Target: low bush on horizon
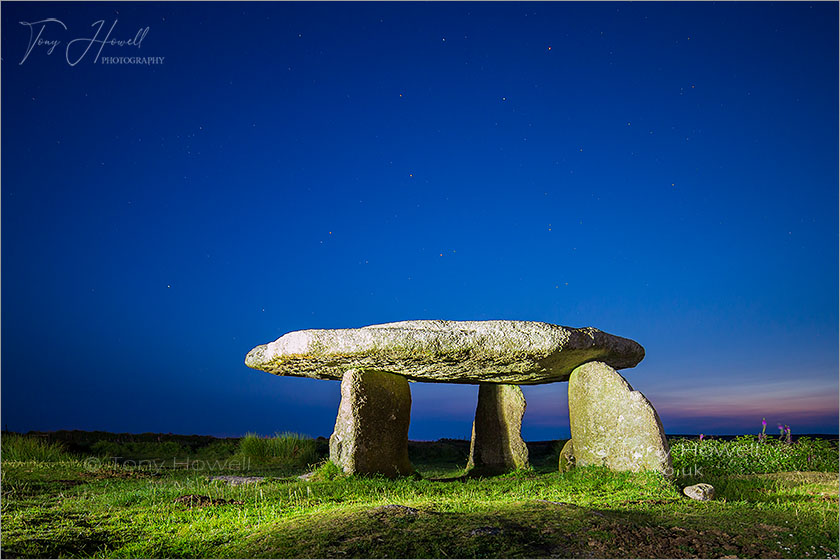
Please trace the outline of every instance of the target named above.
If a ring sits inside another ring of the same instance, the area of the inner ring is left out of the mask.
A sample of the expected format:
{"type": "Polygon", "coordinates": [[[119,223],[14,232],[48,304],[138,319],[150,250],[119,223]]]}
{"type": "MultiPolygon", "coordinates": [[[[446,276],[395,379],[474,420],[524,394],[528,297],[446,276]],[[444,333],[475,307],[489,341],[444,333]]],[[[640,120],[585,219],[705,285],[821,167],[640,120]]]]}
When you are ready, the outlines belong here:
{"type": "Polygon", "coordinates": [[[253,433],[248,433],[240,440],[238,454],[258,463],[272,462],[290,466],[306,467],[317,461],[316,443],[314,439],[298,434],[297,433],[276,433],[275,436],[263,438],[253,433]]]}
{"type": "Polygon", "coordinates": [[[102,457],[107,457],[141,459],[157,459],[174,457],[187,455],[190,451],[177,443],[172,441],[164,442],[121,442],[107,441],[103,440],[92,445],[90,449],[93,454],[102,457]]]}
{"type": "Polygon", "coordinates": [[[3,461],[22,461],[53,462],[68,461],[74,459],[65,449],[61,443],[47,441],[41,438],[9,433],[4,433],[0,439],[0,456],[3,461]]]}

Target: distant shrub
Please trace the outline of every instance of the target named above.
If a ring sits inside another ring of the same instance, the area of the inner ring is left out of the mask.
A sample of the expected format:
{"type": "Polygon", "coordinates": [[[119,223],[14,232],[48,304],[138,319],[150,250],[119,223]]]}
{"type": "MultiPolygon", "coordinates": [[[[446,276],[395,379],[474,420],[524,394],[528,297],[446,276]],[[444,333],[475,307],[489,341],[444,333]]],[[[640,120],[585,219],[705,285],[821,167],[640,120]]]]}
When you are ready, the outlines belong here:
{"type": "Polygon", "coordinates": [[[408,452],[412,463],[425,464],[456,463],[466,463],[469,452],[469,446],[468,442],[456,440],[441,439],[435,442],[414,442],[410,441],[408,444],[408,452]]]}
{"type": "Polygon", "coordinates": [[[96,455],[107,457],[120,457],[125,455],[123,446],[116,442],[102,440],[95,443],[90,447],[91,452],[96,455]]]}
{"type": "Polygon", "coordinates": [[[128,442],[123,443],[106,440],[101,440],[91,445],[90,449],[93,454],[106,457],[116,457],[128,459],[166,459],[190,455],[190,450],[173,441],[157,442],[152,441],[128,442]]]}
{"type": "Polygon", "coordinates": [[[838,470],[838,448],[836,442],[804,437],[793,443],[768,438],[760,442],[755,436],[742,436],[733,441],[726,441],[711,439],[700,441],[682,439],[671,442],[671,455],[676,476],[691,474],[699,469],[702,474],[719,475],[754,474],[794,471],[814,471],[833,472],[838,470]]]}
{"type": "Polygon", "coordinates": [[[54,462],[67,461],[73,459],[60,443],[47,441],[41,438],[14,434],[4,434],[0,440],[0,456],[3,461],[25,461],[54,462]]]}
{"type": "Polygon", "coordinates": [[[220,440],[211,443],[203,447],[196,449],[195,453],[197,457],[207,459],[222,459],[230,457],[232,455],[238,450],[239,445],[237,441],[220,440]]]}
{"type": "Polygon", "coordinates": [[[316,450],[316,443],[314,439],[294,433],[278,433],[274,437],[262,438],[255,434],[249,433],[239,442],[239,453],[244,456],[254,461],[279,463],[285,466],[297,466],[304,467],[315,462],[317,457],[316,450]]]}

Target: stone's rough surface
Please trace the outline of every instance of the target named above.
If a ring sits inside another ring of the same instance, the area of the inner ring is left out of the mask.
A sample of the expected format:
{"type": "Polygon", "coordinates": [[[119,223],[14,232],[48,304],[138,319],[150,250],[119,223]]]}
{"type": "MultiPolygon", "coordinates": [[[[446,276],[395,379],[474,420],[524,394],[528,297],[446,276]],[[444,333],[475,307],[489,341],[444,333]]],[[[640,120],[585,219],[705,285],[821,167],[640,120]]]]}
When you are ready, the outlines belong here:
{"type": "Polygon", "coordinates": [[[390,477],[412,474],[413,468],[408,457],[408,434],[410,418],[411,399],[408,381],[401,376],[379,371],[350,370],[344,374],[341,384],[341,400],[334,430],[330,440],[330,459],[347,474],[383,474],[390,477]]]}
{"type": "Polygon", "coordinates": [[[353,329],[296,331],[286,334],[274,342],[256,347],[248,353],[245,362],[247,366],[274,374],[339,380],[348,369],[388,371],[415,381],[461,383],[540,384],[567,380],[572,370],[586,362],[598,360],[618,369],[634,367],[644,358],[644,348],[634,341],[605,333],[595,328],[572,328],[538,322],[510,321],[442,321],[427,320],[398,322],[353,329]]]}
{"type": "Polygon", "coordinates": [[[528,450],[521,436],[521,426],[526,404],[522,391],[517,385],[480,384],[475,419],[473,424],[469,459],[467,467],[473,474],[497,474],[528,466],[528,450]]]}
{"type": "Polygon", "coordinates": [[[683,493],[690,498],[701,501],[708,501],[713,499],[716,491],[712,485],[705,483],[700,483],[684,488],[683,493]]]}
{"type": "Polygon", "coordinates": [[[566,442],[561,450],[559,457],[559,472],[566,472],[574,468],[575,462],[573,440],[570,439],[566,442]]]}
{"type": "Polygon", "coordinates": [[[591,362],[574,369],[569,380],[568,395],[571,433],[574,444],[574,454],[577,466],[602,465],[614,470],[651,470],[670,475],[672,471],[669,448],[661,422],[651,403],[639,392],[634,390],[612,367],[600,362],[591,362]]]}

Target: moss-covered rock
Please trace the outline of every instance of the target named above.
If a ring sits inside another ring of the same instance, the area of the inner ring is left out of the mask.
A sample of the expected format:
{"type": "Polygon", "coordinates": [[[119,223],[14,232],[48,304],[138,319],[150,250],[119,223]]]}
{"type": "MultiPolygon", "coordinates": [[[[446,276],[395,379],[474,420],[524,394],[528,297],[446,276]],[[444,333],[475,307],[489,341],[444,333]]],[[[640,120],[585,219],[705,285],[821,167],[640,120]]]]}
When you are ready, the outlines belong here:
{"type": "Polygon", "coordinates": [[[330,459],[347,474],[382,474],[390,477],[412,474],[413,468],[408,457],[408,435],[410,419],[411,397],[408,381],[404,377],[386,372],[355,369],[348,371],[343,376],[341,386],[341,400],[334,430],[330,440],[330,459]]]}
{"type": "Polygon", "coordinates": [[[559,454],[559,472],[567,472],[575,467],[575,462],[573,440],[569,439],[564,445],[559,454]]]}
{"type": "Polygon", "coordinates": [[[521,436],[521,426],[526,404],[522,391],[517,385],[481,384],[479,388],[478,401],[472,432],[468,469],[474,474],[498,474],[528,466],[528,450],[521,436]]]}
{"type": "Polygon", "coordinates": [[[672,473],[669,449],[662,424],[653,406],[640,392],[633,390],[626,380],[607,364],[599,362],[590,362],[575,369],[570,376],[568,391],[570,424],[575,461],[577,466],[602,465],[614,470],[631,471],[651,470],[668,474],[672,473]]]}
{"type": "Polygon", "coordinates": [[[699,483],[687,487],[683,489],[683,493],[690,498],[699,501],[706,501],[713,500],[715,495],[715,489],[711,484],[705,483],[699,483]]]}

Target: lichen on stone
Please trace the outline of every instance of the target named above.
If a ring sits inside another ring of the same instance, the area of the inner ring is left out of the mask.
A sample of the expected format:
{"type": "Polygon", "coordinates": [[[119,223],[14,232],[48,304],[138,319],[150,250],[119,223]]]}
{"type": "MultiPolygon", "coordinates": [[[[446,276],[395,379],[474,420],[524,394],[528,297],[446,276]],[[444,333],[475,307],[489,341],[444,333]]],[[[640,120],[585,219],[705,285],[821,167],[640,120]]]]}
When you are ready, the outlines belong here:
{"type": "Polygon", "coordinates": [[[535,384],[566,381],[574,368],[588,361],[600,360],[618,369],[633,367],[644,358],[644,349],[636,342],[588,327],[578,329],[538,322],[512,321],[406,321],[351,329],[293,331],[268,344],[259,346],[249,352],[245,362],[249,367],[278,375],[300,376],[321,379],[340,379],[350,368],[386,371],[416,381],[476,384],[480,383],[535,384]]]}
{"type": "Polygon", "coordinates": [[[672,473],[669,449],[662,422],[650,402],[639,392],[633,390],[629,383],[611,367],[601,362],[590,362],[575,369],[570,376],[568,391],[569,415],[575,462],[577,466],[598,465],[621,471],[635,471],[650,470],[668,474],[672,473]]]}

